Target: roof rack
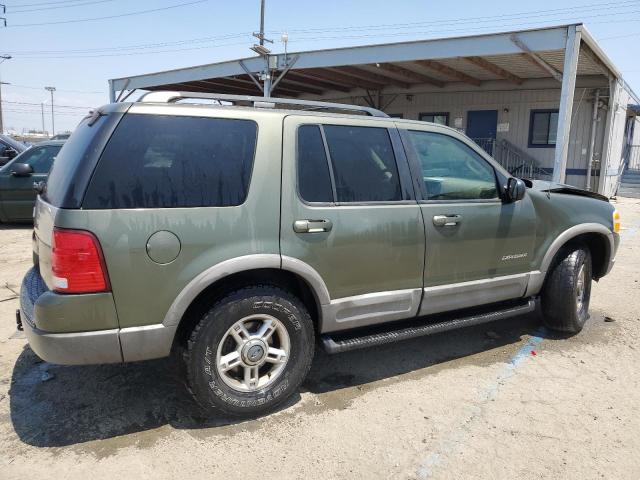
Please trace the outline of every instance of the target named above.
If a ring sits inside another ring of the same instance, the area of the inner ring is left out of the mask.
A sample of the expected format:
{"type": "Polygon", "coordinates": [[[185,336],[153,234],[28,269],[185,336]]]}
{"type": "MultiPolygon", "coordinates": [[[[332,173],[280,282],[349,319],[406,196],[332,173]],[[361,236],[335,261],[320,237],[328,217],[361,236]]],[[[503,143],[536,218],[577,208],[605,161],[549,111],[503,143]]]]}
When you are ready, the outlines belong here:
{"type": "Polygon", "coordinates": [[[388,115],[381,111],[373,108],[346,104],[304,100],[287,99],[283,98],[223,94],[171,91],[154,91],[142,95],[138,100],[139,102],[172,103],[186,99],[197,99],[216,100],[222,102],[229,102],[233,104],[247,104],[256,108],[274,108],[278,105],[284,105],[299,106],[303,110],[339,110],[365,113],[374,117],[379,117],[388,118],[388,115]]]}

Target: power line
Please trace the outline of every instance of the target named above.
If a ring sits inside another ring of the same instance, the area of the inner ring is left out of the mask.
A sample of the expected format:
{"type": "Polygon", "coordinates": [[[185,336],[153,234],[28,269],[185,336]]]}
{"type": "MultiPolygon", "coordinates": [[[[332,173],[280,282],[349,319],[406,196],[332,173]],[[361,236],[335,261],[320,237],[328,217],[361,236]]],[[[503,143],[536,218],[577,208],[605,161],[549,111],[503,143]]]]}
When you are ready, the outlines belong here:
{"type": "Polygon", "coordinates": [[[24,13],[41,11],[58,9],[78,7],[89,5],[99,4],[104,3],[109,3],[117,0],[94,0],[90,1],[85,1],[81,3],[77,3],[72,5],[64,5],[41,7],[29,9],[17,10],[13,10],[10,6],[10,9],[5,13],[10,14],[17,14],[24,13]]]}
{"type": "MultiPolygon", "coordinates": [[[[196,43],[206,43],[218,40],[245,37],[251,33],[242,33],[200,38],[170,42],[143,44],[104,48],[66,50],[48,50],[15,51],[9,52],[15,55],[33,59],[52,58],[91,58],[130,55],[170,53],[208,48],[216,48],[228,46],[239,45],[239,43],[232,43],[216,45],[209,47],[198,47],[141,52],[124,53],[123,50],[153,49],[168,46],[188,45],[196,43]],[[96,53],[105,52],[105,55],[84,55],[84,53],[96,53]],[[115,51],[120,53],[108,53],[115,51]]],[[[541,10],[507,14],[489,17],[470,17],[454,19],[443,21],[418,22],[399,24],[384,24],[356,27],[340,27],[332,29],[310,29],[288,30],[292,32],[309,33],[313,32],[366,31],[370,29],[390,28],[394,30],[401,30],[430,25],[456,25],[464,23],[495,23],[497,19],[511,17],[507,20],[539,18],[562,15],[569,11],[573,13],[577,10],[592,11],[598,11],[605,7],[614,5],[618,7],[629,8],[638,4],[638,0],[628,0],[620,3],[607,2],[603,3],[596,3],[572,9],[562,8],[551,10],[541,10]]],[[[305,41],[331,39],[383,37],[390,37],[412,35],[419,33],[442,33],[474,30],[493,29],[492,24],[479,27],[471,28],[438,30],[434,32],[417,32],[413,31],[390,33],[365,34],[335,37],[331,36],[312,37],[308,36],[301,36],[291,40],[298,43],[305,41]]],[[[604,17],[614,15],[628,15],[640,11],[623,11],[611,13],[602,13],[588,17],[604,17]]],[[[515,25],[533,25],[528,22],[515,25]]],[[[612,9],[608,7],[607,12],[612,9]]]]}
{"type": "Polygon", "coordinates": [[[209,0],[195,0],[190,2],[184,2],[159,8],[143,10],[107,16],[95,17],[78,19],[64,20],[49,22],[36,23],[18,24],[9,24],[6,28],[55,25],[64,24],[68,24],[86,22],[119,18],[157,12],[208,2],[209,0]]]}
{"type": "Polygon", "coordinates": [[[22,4],[20,3],[16,4],[12,2],[11,7],[17,7],[19,8],[36,6],[47,5],[65,4],[70,3],[76,3],[81,2],[87,0],[58,0],[60,1],[46,2],[33,3],[27,4],[22,4]]]}
{"type": "MultiPolygon", "coordinates": [[[[26,110],[11,108],[3,108],[3,112],[16,113],[28,115],[41,114],[41,110],[39,109],[26,110]]],[[[56,116],[62,115],[63,116],[67,116],[80,117],[87,114],[87,112],[74,112],[60,111],[53,109],[56,116]]],[[[47,113],[50,109],[49,105],[46,107],[47,113]]]]}
{"type": "MultiPolygon", "coordinates": [[[[26,102],[14,101],[3,100],[3,103],[18,105],[41,106],[41,103],[26,102]]],[[[63,108],[80,109],[84,110],[89,109],[94,107],[83,106],[65,105],[56,104],[55,103],[54,108],[63,108]]]]}
{"type": "Polygon", "coordinates": [[[196,43],[203,43],[215,41],[246,37],[251,37],[252,32],[241,32],[243,33],[221,35],[217,36],[202,37],[191,39],[168,42],[140,44],[112,46],[101,48],[62,50],[31,50],[17,51],[11,50],[7,52],[16,55],[45,54],[74,53],[83,53],[106,52],[129,50],[136,49],[155,48],[196,43]]]}
{"type": "MultiPolygon", "coordinates": [[[[601,41],[615,39],[626,38],[640,35],[640,32],[636,32],[632,33],[620,35],[617,35],[605,37],[602,37],[597,40],[601,41]]],[[[630,70],[625,70],[628,71],[630,70]]]]}
{"type": "Polygon", "coordinates": [[[329,28],[305,29],[289,29],[273,30],[268,33],[277,33],[280,31],[286,31],[289,33],[323,33],[347,31],[359,31],[363,30],[367,31],[381,29],[395,29],[417,27],[432,25],[448,25],[462,23],[468,23],[489,22],[494,23],[500,20],[517,20],[524,18],[557,16],[567,13],[578,14],[583,11],[589,12],[602,10],[605,7],[615,6],[620,8],[631,7],[639,4],[638,0],[628,0],[621,2],[611,2],[597,3],[576,7],[527,11],[508,14],[474,17],[461,17],[457,18],[418,22],[386,24],[379,24],[359,26],[353,26],[329,28]]]}
{"type": "MultiPolygon", "coordinates": [[[[450,33],[463,32],[490,32],[495,31],[496,26],[492,25],[486,25],[488,26],[468,27],[456,29],[432,30],[403,32],[350,35],[328,36],[319,36],[295,37],[289,40],[289,43],[300,43],[303,41],[310,41],[340,39],[377,38],[388,37],[396,37],[412,35],[426,35],[450,33]]],[[[503,23],[499,26],[509,28],[513,27],[534,28],[540,28],[549,27],[548,22],[551,20],[541,20],[533,23],[527,22],[510,23],[506,24],[503,23]]],[[[611,23],[638,22],[639,18],[622,19],[594,21],[590,24],[606,24],[611,23]]],[[[625,15],[640,14],[640,9],[635,11],[606,14],[601,14],[583,18],[598,18],[616,15],[625,15]]],[[[569,22],[574,21],[573,17],[560,20],[555,21],[569,22]]]]}
{"type": "MultiPolygon", "coordinates": [[[[67,90],[59,89],[58,92],[68,93],[87,94],[102,94],[106,92],[100,91],[85,91],[71,90],[67,90]]],[[[21,85],[17,85],[12,83],[7,85],[6,86],[10,87],[28,89],[39,90],[43,90],[44,87],[27,86],[21,85]]]]}
{"type": "Polygon", "coordinates": [[[236,43],[231,43],[208,46],[192,47],[176,49],[152,51],[130,52],[121,52],[108,54],[82,55],[61,55],[57,56],[55,55],[41,56],[23,55],[14,57],[14,59],[53,59],[76,58],[92,58],[113,57],[117,57],[137,55],[142,55],[191,51],[196,50],[217,48],[241,45],[246,45],[246,42],[234,42],[236,43]]]}

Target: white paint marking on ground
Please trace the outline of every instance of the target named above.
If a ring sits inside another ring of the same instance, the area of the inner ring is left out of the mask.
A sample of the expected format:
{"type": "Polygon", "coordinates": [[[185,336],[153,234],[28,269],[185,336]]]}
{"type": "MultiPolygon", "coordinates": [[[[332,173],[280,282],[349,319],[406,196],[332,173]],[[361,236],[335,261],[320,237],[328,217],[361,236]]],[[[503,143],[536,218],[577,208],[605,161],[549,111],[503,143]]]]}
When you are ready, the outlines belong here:
{"type": "Polygon", "coordinates": [[[462,445],[470,433],[471,427],[481,416],[484,407],[489,401],[494,401],[505,382],[516,374],[518,366],[527,358],[532,356],[530,352],[542,342],[545,329],[541,328],[517,351],[494,381],[480,393],[478,400],[475,405],[469,408],[469,413],[465,417],[464,423],[445,438],[438,449],[430,454],[422,463],[417,472],[418,478],[426,479],[432,476],[436,467],[440,466],[446,462],[447,457],[451,457],[462,445]]]}

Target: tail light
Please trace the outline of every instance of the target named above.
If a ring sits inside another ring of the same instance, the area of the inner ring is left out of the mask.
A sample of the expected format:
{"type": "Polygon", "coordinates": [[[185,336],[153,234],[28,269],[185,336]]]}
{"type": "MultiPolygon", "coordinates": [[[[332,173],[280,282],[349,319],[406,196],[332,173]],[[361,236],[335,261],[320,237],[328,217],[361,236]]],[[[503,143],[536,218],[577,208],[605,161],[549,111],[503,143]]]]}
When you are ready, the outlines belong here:
{"type": "Polygon", "coordinates": [[[51,261],[54,291],[65,293],[93,293],[109,291],[110,287],[103,255],[98,239],[91,233],[86,231],[61,229],[55,228],[53,234],[51,261]]]}
{"type": "Polygon", "coordinates": [[[619,212],[618,211],[614,211],[613,216],[613,230],[615,233],[619,233],[621,228],[621,217],[619,212]]]}

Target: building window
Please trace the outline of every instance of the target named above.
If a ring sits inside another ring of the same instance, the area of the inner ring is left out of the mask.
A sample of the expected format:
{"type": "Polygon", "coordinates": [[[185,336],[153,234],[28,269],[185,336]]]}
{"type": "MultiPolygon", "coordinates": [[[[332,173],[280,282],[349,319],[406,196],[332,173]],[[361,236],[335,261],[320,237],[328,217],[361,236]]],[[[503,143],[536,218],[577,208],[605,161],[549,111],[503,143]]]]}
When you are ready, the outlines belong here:
{"type": "Polygon", "coordinates": [[[422,121],[433,123],[446,126],[449,124],[449,112],[437,112],[435,113],[421,113],[419,116],[419,120],[422,121]]]}
{"type": "Polygon", "coordinates": [[[531,110],[528,146],[531,148],[550,148],[555,147],[558,121],[558,110],[531,110]]]}

